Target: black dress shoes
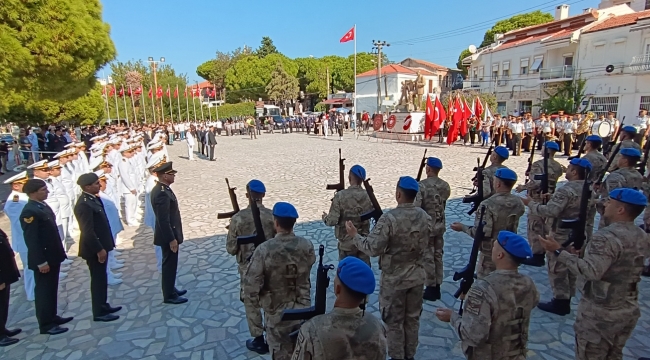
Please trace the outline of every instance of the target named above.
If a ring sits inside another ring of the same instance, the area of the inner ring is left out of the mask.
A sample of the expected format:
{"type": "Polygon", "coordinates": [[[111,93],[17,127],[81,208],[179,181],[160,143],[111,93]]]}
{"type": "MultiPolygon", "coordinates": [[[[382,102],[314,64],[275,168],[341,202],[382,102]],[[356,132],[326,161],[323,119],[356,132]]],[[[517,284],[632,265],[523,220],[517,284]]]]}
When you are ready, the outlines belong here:
{"type": "Polygon", "coordinates": [[[164,300],[164,303],[167,304],[182,304],[187,302],[189,300],[186,298],[182,298],[184,297],[177,296],[177,297],[164,300]]]}
{"type": "Polygon", "coordinates": [[[119,319],[119,316],[111,314],[106,314],[106,315],[94,317],[93,320],[97,322],[109,322],[114,321],[119,319]]]}
{"type": "Polygon", "coordinates": [[[67,317],[63,318],[63,317],[58,316],[54,319],[53,323],[57,324],[58,325],[62,325],[67,323],[73,320],[75,318],[73,317],[67,317]]]}
{"type": "Polygon", "coordinates": [[[19,342],[19,339],[17,339],[5,336],[1,336],[0,339],[0,347],[4,347],[9,346],[15,344],[19,342]]]}
{"type": "Polygon", "coordinates": [[[68,331],[68,328],[62,327],[61,327],[57,325],[50,329],[45,331],[41,330],[40,334],[56,335],[64,333],[68,331]]]}
{"type": "Polygon", "coordinates": [[[121,310],[122,308],[122,306],[112,307],[109,305],[107,305],[103,307],[103,309],[106,313],[111,314],[112,314],[121,310]]]}
{"type": "Polygon", "coordinates": [[[185,290],[179,290],[175,288],[175,291],[178,296],[182,296],[186,294],[187,292],[187,290],[183,289],[185,290]]]}
{"type": "MultiPolygon", "coordinates": [[[[5,329],[4,334],[5,335],[8,337],[13,337],[21,333],[22,331],[22,329],[16,328],[18,329],[8,330],[10,329],[5,329]]],[[[0,338],[2,335],[3,334],[0,334],[0,338]]]]}
{"type": "Polygon", "coordinates": [[[269,347],[265,340],[263,335],[252,339],[247,339],[246,344],[247,349],[255,352],[259,354],[265,354],[269,353],[269,347]]]}

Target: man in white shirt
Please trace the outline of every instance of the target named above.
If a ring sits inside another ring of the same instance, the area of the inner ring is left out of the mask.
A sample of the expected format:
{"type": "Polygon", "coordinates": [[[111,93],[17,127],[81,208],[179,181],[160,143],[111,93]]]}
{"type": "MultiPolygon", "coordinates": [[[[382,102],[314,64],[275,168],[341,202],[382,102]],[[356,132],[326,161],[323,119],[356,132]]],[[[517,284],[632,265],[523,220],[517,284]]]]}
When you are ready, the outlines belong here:
{"type": "Polygon", "coordinates": [[[195,139],[194,138],[193,133],[195,129],[193,125],[191,125],[189,131],[186,132],[186,141],[188,149],[188,159],[191,161],[195,161],[194,154],[195,139]]]}
{"type": "Polygon", "coordinates": [[[511,135],[512,148],[513,152],[513,156],[520,156],[521,154],[522,138],[524,130],[524,126],[521,122],[522,117],[517,116],[514,121],[510,123],[509,128],[511,135]]]}
{"type": "Polygon", "coordinates": [[[129,147],[125,147],[121,152],[122,154],[122,158],[118,165],[119,173],[119,185],[120,191],[124,204],[124,211],[123,218],[128,226],[137,226],[138,224],[136,218],[137,204],[137,200],[136,196],[137,192],[137,180],[135,172],[131,164],[128,160],[133,156],[133,149],[129,147]]]}
{"type": "Polygon", "coordinates": [[[633,126],[637,129],[637,133],[635,136],[634,141],[639,144],[643,148],[644,144],[644,140],[647,138],[648,134],[650,118],[648,117],[646,109],[640,109],[639,114],[636,120],[636,122],[633,126]]]}
{"type": "Polygon", "coordinates": [[[4,211],[10,221],[11,235],[11,243],[13,250],[19,254],[23,267],[23,278],[25,291],[27,300],[31,302],[35,300],[34,288],[35,286],[33,270],[30,270],[27,265],[28,261],[28,250],[23,235],[23,231],[20,222],[20,216],[23,209],[29,199],[26,194],[21,191],[24,184],[28,179],[26,172],[24,171],[4,181],[5,184],[11,184],[12,190],[4,206],[4,211]]]}
{"type": "Polygon", "coordinates": [[[523,122],[524,130],[524,138],[522,142],[523,152],[530,152],[533,141],[534,132],[535,124],[530,113],[526,113],[525,118],[523,122]]]}
{"type": "Polygon", "coordinates": [[[31,133],[27,137],[31,145],[30,149],[32,154],[33,160],[34,162],[38,162],[40,159],[39,151],[40,151],[37,134],[40,130],[39,128],[33,128],[31,133]]]}
{"type": "Polygon", "coordinates": [[[571,156],[572,152],[572,145],[574,138],[574,134],[577,129],[577,125],[566,113],[563,117],[562,128],[563,126],[563,139],[562,139],[564,150],[564,156],[571,156]]]}
{"type": "Polygon", "coordinates": [[[611,139],[611,136],[617,132],[620,125],[620,124],[619,120],[615,118],[615,112],[611,111],[609,111],[607,117],[607,119],[603,119],[611,125],[611,130],[608,136],[602,138],[603,142],[603,144],[607,144],[611,139]]]}

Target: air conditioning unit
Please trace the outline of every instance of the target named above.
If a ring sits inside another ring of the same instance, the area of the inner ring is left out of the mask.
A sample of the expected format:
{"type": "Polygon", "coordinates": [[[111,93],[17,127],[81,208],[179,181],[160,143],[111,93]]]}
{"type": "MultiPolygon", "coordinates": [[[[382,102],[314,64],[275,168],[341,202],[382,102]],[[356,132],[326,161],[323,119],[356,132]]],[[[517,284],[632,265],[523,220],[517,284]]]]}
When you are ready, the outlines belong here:
{"type": "Polygon", "coordinates": [[[625,66],[625,63],[619,62],[615,63],[611,63],[611,64],[606,66],[605,71],[608,74],[612,75],[623,74],[625,66]]]}

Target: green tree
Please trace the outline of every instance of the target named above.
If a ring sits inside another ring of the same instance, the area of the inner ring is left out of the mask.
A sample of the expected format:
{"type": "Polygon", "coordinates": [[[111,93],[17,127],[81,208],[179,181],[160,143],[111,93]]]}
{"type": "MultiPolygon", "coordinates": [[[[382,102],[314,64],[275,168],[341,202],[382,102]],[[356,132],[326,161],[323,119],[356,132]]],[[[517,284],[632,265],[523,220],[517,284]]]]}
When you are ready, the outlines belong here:
{"type": "Polygon", "coordinates": [[[462,64],[463,59],[464,59],[472,54],[470,52],[468,49],[464,49],[459,56],[457,63],[457,65],[456,63],[458,69],[462,70],[463,74],[466,75],[468,74],[468,70],[467,67],[462,64]]]}
{"type": "Polygon", "coordinates": [[[227,102],[236,102],[248,100],[268,99],[267,95],[265,90],[271,79],[271,74],[275,69],[278,62],[282,63],[284,70],[290,75],[295,77],[298,73],[298,66],[294,61],[281,54],[272,54],[262,58],[251,56],[245,57],[236,62],[234,66],[228,69],[226,76],[227,102]]]}
{"type": "Polygon", "coordinates": [[[572,81],[562,82],[555,91],[551,90],[551,91],[546,90],[544,91],[547,97],[538,104],[542,110],[548,113],[556,112],[559,110],[563,110],[569,113],[575,113],[579,111],[583,101],[586,97],[586,80],[579,77],[572,81]]]}
{"type": "Polygon", "coordinates": [[[0,64],[0,92],[5,94],[10,91],[27,94],[33,98],[61,100],[74,99],[88,93],[96,84],[95,73],[115,57],[116,51],[109,34],[109,25],[103,22],[101,6],[99,0],[59,0],[37,1],[3,0],[0,9],[0,64]]]}
{"type": "Polygon", "coordinates": [[[285,71],[281,62],[278,62],[271,76],[269,83],[266,87],[266,91],[269,99],[281,104],[285,111],[290,101],[296,99],[299,94],[299,83],[296,78],[285,71]]]}
{"type": "Polygon", "coordinates": [[[250,56],[254,53],[250,47],[245,47],[243,48],[239,48],[229,53],[218,51],[215,58],[207,61],[197,67],[197,75],[210,82],[216,86],[219,90],[225,88],[226,71],[238,61],[245,57],[250,56]]]}
{"type": "Polygon", "coordinates": [[[273,43],[272,39],[269,37],[264,36],[262,39],[260,47],[255,51],[255,53],[258,57],[263,58],[271,54],[278,54],[279,52],[273,43]]]}
{"type": "Polygon", "coordinates": [[[494,36],[497,34],[504,34],[510,31],[526,27],[545,23],[553,21],[555,19],[551,14],[537,10],[532,12],[516,15],[510,18],[499,21],[490,29],[486,31],[483,41],[479,47],[487,46],[494,42],[494,36]]]}

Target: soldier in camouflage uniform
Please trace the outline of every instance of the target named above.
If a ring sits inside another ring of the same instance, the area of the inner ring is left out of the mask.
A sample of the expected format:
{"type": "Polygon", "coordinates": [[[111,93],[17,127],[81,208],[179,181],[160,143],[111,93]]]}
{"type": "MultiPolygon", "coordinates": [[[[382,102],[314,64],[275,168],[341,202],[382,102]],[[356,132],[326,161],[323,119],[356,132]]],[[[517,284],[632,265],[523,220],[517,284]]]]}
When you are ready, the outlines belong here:
{"type": "MultiPolygon", "coordinates": [[[[617,169],[609,174],[605,179],[601,187],[597,185],[601,198],[597,205],[598,212],[602,215],[604,208],[604,204],[612,190],[619,188],[630,188],[638,190],[643,188],[644,178],[635,167],[641,156],[641,152],[634,148],[626,148],[620,150],[617,156],[618,160],[617,169]]],[[[599,227],[604,226],[604,218],[601,216],[599,227]]]]}
{"type": "Polygon", "coordinates": [[[332,312],[314,317],[301,326],[292,360],[355,360],[359,359],[374,360],[386,360],[386,330],[381,320],[359,308],[364,303],[366,296],[373,293],[376,285],[374,274],[371,268],[358,258],[350,256],[340,261],[338,267],[334,281],[334,291],[336,298],[332,312]]]}
{"type": "MultiPolygon", "coordinates": [[[[251,207],[250,206],[240,211],[232,217],[229,228],[226,246],[227,252],[236,257],[241,281],[240,288],[240,299],[244,304],[248,326],[253,339],[249,339],[246,343],[247,348],[252,351],[262,354],[266,354],[269,350],[263,336],[264,332],[263,321],[261,310],[258,306],[253,306],[244,295],[244,280],[247,266],[255,248],[255,244],[247,244],[239,245],[237,241],[238,237],[251,235],[256,233],[251,207]]],[[[251,196],[256,200],[260,213],[260,217],[264,231],[264,235],[267,240],[273,238],[276,234],[274,226],[273,215],[271,210],[263,206],[262,199],[265,195],[266,190],[264,184],[258,180],[251,180],[247,185],[247,197],[251,196]]]]}
{"type": "Polygon", "coordinates": [[[296,236],[293,232],[293,227],[298,217],[298,213],[294,206],[288,203],[278,202],[273,206],[274,225],[277,235],[258,246],[254,251],[245,275],[244,294],[248,301],[255,307],[260,307],[264,310],[265,328],[267,336],[267,340],[273,360],[289,360],[294,350],[294,344],[289,335],[300,327],[300,321],[280,321],[283,309],[297,309],[309,307],[311,303],[310,294],[311,283],[310,278],[311,269],[316,259],[313,244],[307,239],[296,236]]]}
{"type": "MultiPolygon", "coordinates": [[[[602,144],[602,138],[596,135],[591,135],[586,138],[584,159],[588,160],[592,166],[592,169],[589,174],[588,179],[592,184],[592,187],[598,181],[600,174],[604,171],[607,164],[607,158],[600,152],[602,144]]],[[[595,204],[599,195],[597,191],[593,191],[591,200],[592,204],[588,208],[586,223],[586,243],[591,240],[594,228],[595,220],[595,216],[597,212],[595,204]]]]}
{"type": "Polygon", "coordinates": [[[440,159],[433,157],[427,158],[426,171],[427,178],[423,180],[418,184],[420,189],[415,201],[415,206],[419,206],[429,214],[433,220],[434,227],[428,246],[425,252],[424,264],[424,268],[426,275],[425,287],[423,298],[426,300],[435,301],[441,298],[440,286],[444,277],[443,266],[443,254],[444,242],[443,235],[446,229],[445,220],[445,214],[446,202],[450,196],[450,187],[448,183],[440,178],[438,175],[443,166],[440,159]]]}
{"type": "MultiPolygon", "coordinates": [[[[525,265],[540,267],[545,265],[545,253],[539,242],[538,237],[543,236],[547,234],[547,229],[546,218],[536,215],[529,214],[527,221],[527,235],[530,246],[532,248],[533,256],[525,265]]],[[[548,154],[548,191],[552,194],[556,186],[558,179],[567,171],[565,167],[554,159],[555,154],[559,151],[559,145],[553,141],[547,141],[544,146],[548,154]]],[[[536,176],[544,174],[544,158],[532,163],[530,172],[528,175],[530,180],[526,184],[517,186],[516,192],[527,191],[531,198],[542,204],[541,191],[541,180],[536,180],[536,176]]]]}
{"type": "Polygon", "coordinates": [[[353,237],[358,248],[371,256],[379,256],[380,269],[382,270],[380,287],[379,302],[382,319],[387,327],[388,354],[394,359],[414,359],[418,344],[419,319],[422,309],[424,280],[426,276],[423,267],[424,255],[433,227],[433,221],[425,211],[413,204],[419,188],[417,181],[411,177],[405,176],[399,179],[395,196],[398,204],[397,208],[383,214],[369,235],[365,238],[359,234],[351,221],[346,222],[346,228],[349,236],[353,237]]]}
{"type": "MultiPolygon", "coordinates": [[[[507,148],[503,146],[497,146],[494,150],[490,157],[490,165],[485,168],[482,172],[483,178],[483,199],[487,199],[495,192],[493,183],[494,175],[497,170],[501,168],[508,168],[502,164],[507,160],[509,156],[509,152],[507,148]]],[[[479,185],[475,181],[475,186],[479,185]]]]}
{"type": "MultiPolygon", "coordinates": [[[[632,148],[638,150],[640,153],[642,150],[639,144],[634,141],[635,135],[636,137],[637,132],[636,128],[632,126],[624,126],[621,131],[620,140],[621,145],[620,149],[622,150],[628,148],[632,148]]],[[[618,167],[618,162],[621,155],[619,152],[614,159],[608,171],[611,172],[615,171],[618,167]]]]}
{"type": "Polygon", "coordinates": [[[519,265],[532,257],[532,252],[526,239],[512,232],[501,231],[496,238],[492,252],[492,257],[497,269],[484,278],[476,281],[469,290],[465,300],[464,310],[462,316],[451,310],[442,308],[436,310],[436,315],[441,321],[450,322],[462,341],[462,349],[467,359],[478,360],[525,359],[527,354],[527,342],[531,311],[539,301],[539,294],[532,279],[518,272],[519,265]]]}
{"type": "Polygon", "coordinates": [[[575,356],[577,360],[623,359],[623,349],[635,326],[640,315],[638,300],[638,287],[645,257],[650,256],[650,244],[644,232],[634,224],[635,218],[642,213],[647,204],[647,199],[641,192],[627,188],[620,188],[611,192],[603,214],[605,221],[605,227],[599,228],[585,249],[583,257],[564,251],[560,244],[551,238],[542,240],[543,245],[556,259],[558,263],[562,263],[573,273],[580,276],[585,282],[581,291],[582,297],[579,303],[574,328],[576,336],[575,356]]]}
{"type": "MultiPolygon", "coordinates": [[[[556,239],[561,243],[565,242],[568,238],[571,230],[558,227],[562,220],[573,220],[579,218],[581,194],[584,182],[591,165],[588,160],[575,158],[571,161],[566,173],[567,183],[557,189],[545,206],[533,200],[530,196],[522,200],[530,209],[529,214],[545,217],[552,221],[551,231],[556,239]]],[[[568,271],[567,266],[556,261],[556,257],[547,252],[548,262],[548,272],[549,280],[554,296],[550,302],[538,304],[539,309],[559,315],[566,315],[570,313],[570,300],[575,292],[576,276],[568,271]]]]}
{"type": "Polygon", "coordinates": [[[358,257],[370,266],[370,260],[369,256],[358,250],[352,238],[348,236],[345,227],[345,222],[350,219],[364,237],[369,233],[370,224],[368,220],[364,221],[360,221],[360,215],[372,210],[373,208],[367,193],[361,186],[366,177],[366,172],[364,168],[358,165],[354,165],[350,170],[348,178],[351,185],[348,188],[337,192],[333,198],[329,213],[323,213],[322,217],[324,222],[328,226],[335,226],[335,235],[338,240],[339,261],[349,256],[358,257]]]}
{"type": "MultiPolygon", "coordinates": [[[[495,194],[488,199],[482,202],[480,206],[485,206],[485,212],[483,218],[485,224],[483,229],[484,233],[484,240],[481,244],[477,268],[477,276],[480,280],[496,269],[492,260],[491,250],[492,252],[493,242],[500,231],[505,230],[513,232],[517,231],[520,217],[525,213],[525,208],[521,200],[521,198],[511,193],[513,187],[517,180],[517,176],[515,172],[507,168],[501,168],[496,171],[494,180],[495,194]]],[[[474,238],[480,217],[480,212],[476,212],[475,225],[470,227],[461,223],[456,222],[451,225],[451,230],[464,232],[474,238]]]]}

